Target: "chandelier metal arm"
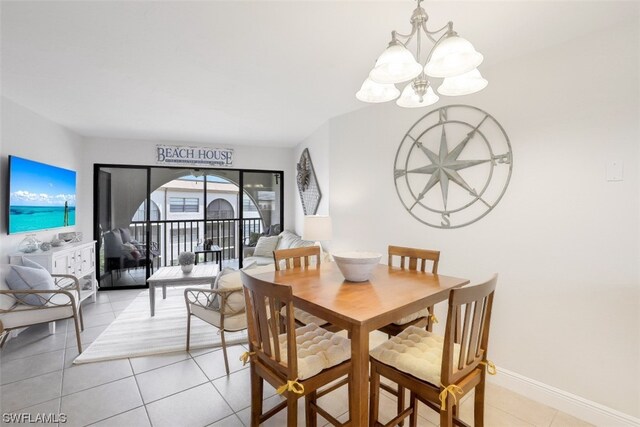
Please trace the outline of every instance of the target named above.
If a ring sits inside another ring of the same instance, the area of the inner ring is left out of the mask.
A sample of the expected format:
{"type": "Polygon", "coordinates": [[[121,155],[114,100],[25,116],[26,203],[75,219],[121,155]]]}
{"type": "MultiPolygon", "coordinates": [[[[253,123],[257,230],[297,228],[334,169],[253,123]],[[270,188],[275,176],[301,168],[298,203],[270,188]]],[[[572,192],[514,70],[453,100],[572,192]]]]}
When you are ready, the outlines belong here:
{"type": "Polygon", "coordinates": [[[360,101],[376,103],[389,101],[400,96],[396,103],[402,107],[416,107],[430,105],[438,101],[439,97],[434,92],[429,81],[430,77],[445,78],[438,90],[441,94],[452,96],[471,94],[483,89],[487,83],[481,76],[476,67],[482,62],[483,58],[468,41],[457,35],[453,28],[453,22],[449,21],[443,26],[432,31],[427,28],[429,16],[420,4],[425,0],[417,0],[417,6],[412,13],[410,21],[411,33],[403,34],[393,30],[391,34],[391,40],[387,48],[379,58],[370,74],[370,78],[366,79],[356,96],[360,101]],[[394,85],[410,80],[401,93],[394,85]],[[422,52],[422,40],[429,41],[431,47],[422,52]],[[415,57],[408,45],[415,39],[415,57]],[[429,78],[427,75],[427,66],[429,70],[429,78]]]}
{"type": "Polygon", "coordinates": [[[439,33],[445,29],[448,29],[448,33],[453,31],[453,22],[449,21],[447,24],[442,27],[438,29],[433,31],[429,31],[426,26],[426,22],[422,22],[422,29],[423,29],[425,33],[432,35],[439,33]]]}
{"type": "Polygon", "coordinates": [[[425,61],[423,65],[424,67],[428,63],[431,58],[433,53],[438,45],[446,38],[449,33],[450,32],[445,32],[436,40],[434,40],[434,45],[429,52],[425,61]]]}

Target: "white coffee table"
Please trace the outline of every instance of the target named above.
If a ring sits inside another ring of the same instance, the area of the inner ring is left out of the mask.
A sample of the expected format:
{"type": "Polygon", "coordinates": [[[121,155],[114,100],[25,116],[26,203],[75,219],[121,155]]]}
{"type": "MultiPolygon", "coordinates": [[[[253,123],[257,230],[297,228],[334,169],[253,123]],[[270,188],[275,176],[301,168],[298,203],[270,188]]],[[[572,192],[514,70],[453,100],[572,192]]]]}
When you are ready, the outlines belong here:
{"type": "Polygon", "coordinates": [[[195,265],[190,273],[183,273],[180,266],[162,267],[157,270],[147,281],[149,288],[150,312],[153,317],[155,313],[155,288],[162,285],[163,299],[166,299],[166,286],[173,286],[208,284],[212,286],[219,272],[219,268],[217,264],[201,264],[195,265]]]}

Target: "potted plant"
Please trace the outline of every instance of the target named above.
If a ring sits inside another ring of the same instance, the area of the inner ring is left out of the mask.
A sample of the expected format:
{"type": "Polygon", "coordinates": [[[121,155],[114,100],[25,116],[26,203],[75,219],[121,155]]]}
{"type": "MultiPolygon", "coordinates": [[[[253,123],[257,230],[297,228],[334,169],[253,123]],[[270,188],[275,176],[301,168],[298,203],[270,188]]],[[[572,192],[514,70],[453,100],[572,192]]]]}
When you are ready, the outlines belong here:
{"type": "Polygon", "coordinates": [[[184,273],[190,273],[192,270],[194,265],[195,259],[195,254],[192,252],[186,251],[188,252],[183,252],[179,254],[178,259],[179,265],[180,263],[181,268],[184,273]]]}

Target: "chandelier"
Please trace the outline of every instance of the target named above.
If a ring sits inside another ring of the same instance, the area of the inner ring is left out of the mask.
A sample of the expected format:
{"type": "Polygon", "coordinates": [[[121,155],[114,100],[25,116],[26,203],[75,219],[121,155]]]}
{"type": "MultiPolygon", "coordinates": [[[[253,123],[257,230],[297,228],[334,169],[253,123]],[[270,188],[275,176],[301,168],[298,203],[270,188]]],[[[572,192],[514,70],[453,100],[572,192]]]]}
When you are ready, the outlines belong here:
{"type": "Polygon", "coordinates": [[[439,99],[428,78],[444,78],[437,91],[440,95],[451,96],[467,95],[481,90],[489,84],[481,75],[477,68],[483,62],[483,55],[477,52],[471,43],[457,34],[453,29],[453,23],[449,22],[443,27],[431,32],[427,28],[428,15],[420,4],[423,0],[417,0],[418,4],[411,17],[412,31],[406,35],[392,31],[390,44],[377,60],[374,67],[355,96],[361,101],[371,103],[387,102],[398,98],[395,103],[401,107],[414,108],[435,104],[439,99]],[[424,61],[424,66],[421,61],[422,33],[433,44],[424,61]],[[407,47],[415,36],[416,42],[416,56],[414,57],[407,47]],[[404,82],[409,82],[401,92],[395,85],[404,82]]]}

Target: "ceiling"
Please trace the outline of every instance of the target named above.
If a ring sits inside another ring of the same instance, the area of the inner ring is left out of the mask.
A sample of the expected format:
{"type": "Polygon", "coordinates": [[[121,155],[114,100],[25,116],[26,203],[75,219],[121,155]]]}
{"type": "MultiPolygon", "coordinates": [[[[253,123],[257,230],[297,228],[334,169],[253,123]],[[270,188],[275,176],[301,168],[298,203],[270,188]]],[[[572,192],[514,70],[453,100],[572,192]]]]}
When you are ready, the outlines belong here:
{"type": "MultiPolygon", "coordinates": [[[[416,2],[406,0],[389,2],[331,1],[246,2],[182,1],[89,1],[1,2],[2,92],[6,97],[85,136],[182,141],[237,145],[294,146],[330,118],[366,106],[353,97],[378,55],[387,45],[391,29],[407,32],[409,16],[416,2]]],[[[424,2],[432,27],[440,27],[452,19],[456,30],[486,56],[481,69],[616,24],[638,14],[637,2],[560,2],[516,1],[424,2]]]]}

